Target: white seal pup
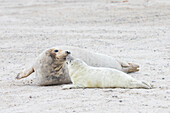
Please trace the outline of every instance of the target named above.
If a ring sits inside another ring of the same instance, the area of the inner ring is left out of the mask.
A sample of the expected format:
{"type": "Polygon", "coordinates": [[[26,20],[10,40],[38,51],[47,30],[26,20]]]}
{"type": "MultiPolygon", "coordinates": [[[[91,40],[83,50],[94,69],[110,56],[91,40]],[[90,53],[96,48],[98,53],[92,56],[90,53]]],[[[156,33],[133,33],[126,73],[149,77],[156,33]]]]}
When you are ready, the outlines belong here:
{"type": "Polygon", "coordinates": [[[111,68],[100,67],[96,67],[88,66],[86,63],[79,59],[76,59],[70,55],[69,54],[66,58],[66,62],[68,66],[69,74],[70,77],[73,84],[63,86],[63,89],[78,88],[143,88],[150,89],[151,87],[152,86],[148,83],[137,80],[129,75],[121,71],[111,68]]]}

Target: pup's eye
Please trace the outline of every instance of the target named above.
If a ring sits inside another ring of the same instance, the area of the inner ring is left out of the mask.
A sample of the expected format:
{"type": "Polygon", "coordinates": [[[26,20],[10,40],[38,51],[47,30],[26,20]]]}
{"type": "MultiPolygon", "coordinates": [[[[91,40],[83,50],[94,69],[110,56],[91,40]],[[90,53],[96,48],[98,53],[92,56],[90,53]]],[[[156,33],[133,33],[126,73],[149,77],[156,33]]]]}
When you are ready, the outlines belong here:
{"type": "Polygon", "coordinates": [[[54,50],[54,52],[58,52],[58,50],[54,50]]]}

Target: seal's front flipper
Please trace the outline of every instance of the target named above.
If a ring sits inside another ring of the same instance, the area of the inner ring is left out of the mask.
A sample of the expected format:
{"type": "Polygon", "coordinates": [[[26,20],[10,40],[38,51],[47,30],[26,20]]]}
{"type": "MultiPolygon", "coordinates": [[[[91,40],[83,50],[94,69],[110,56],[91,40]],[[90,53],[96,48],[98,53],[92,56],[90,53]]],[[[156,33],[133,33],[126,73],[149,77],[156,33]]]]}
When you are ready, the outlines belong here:
{"type": "Polygon", "coordinates": [[[61,90],[72,89],[84,88],[77,85],[72,84],[70,85],[65,85],[61,88],[63,89],[61,90]]]}

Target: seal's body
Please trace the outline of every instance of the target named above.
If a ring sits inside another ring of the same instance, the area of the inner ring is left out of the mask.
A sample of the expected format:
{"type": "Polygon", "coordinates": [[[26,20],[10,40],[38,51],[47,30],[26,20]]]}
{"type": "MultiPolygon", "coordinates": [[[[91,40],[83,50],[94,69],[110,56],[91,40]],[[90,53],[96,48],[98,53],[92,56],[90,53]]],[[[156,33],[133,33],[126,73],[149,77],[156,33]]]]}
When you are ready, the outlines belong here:
{"type": "Polygon", "coordinates": [[[86,63],[79,59],[76,59],[69,55],[68,57],[67,55],[67,62],[69,71],[69,75],[73,84],[74,85],[67,85],[62,88],[68,89],[66,88],[80,88],[78,87],[85,88],[146,88],[148,89],[152,87],[148,84],[148,83],[137,80],[129,75],[125,73],[115,69],[102,67],[96,67],[88,66],[86,63]]]}
{"type": "Polygon", "coordinates": [[[121,61],[114,59],[115,58],[104,54],[97,53],[92,51],[89,51],[89,50],[76,47],[70,46],[60,46],[58,47],[54,47],[62,50],[66,50],[71,52],[72,56],[75,56],[73,57],[78,58],[82,60],[90,66],[101,67],[107,67],[116,69],[122,71],[126,73],[129,73],[139,71],[139,66],[136,64],[132,63],[128,63],[124,61],[121,61]]]}

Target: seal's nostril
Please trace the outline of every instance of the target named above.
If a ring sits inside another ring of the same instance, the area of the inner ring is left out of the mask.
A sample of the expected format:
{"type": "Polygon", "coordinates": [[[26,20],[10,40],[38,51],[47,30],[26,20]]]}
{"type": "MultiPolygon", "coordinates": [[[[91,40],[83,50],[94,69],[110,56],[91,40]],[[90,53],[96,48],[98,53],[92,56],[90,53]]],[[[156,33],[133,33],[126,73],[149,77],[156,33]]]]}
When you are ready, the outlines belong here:
{"type": "Polygon", "coordinates": [[[66,52],[67,54],[71,54],[71,52],[67,51],[66,52]]]}

